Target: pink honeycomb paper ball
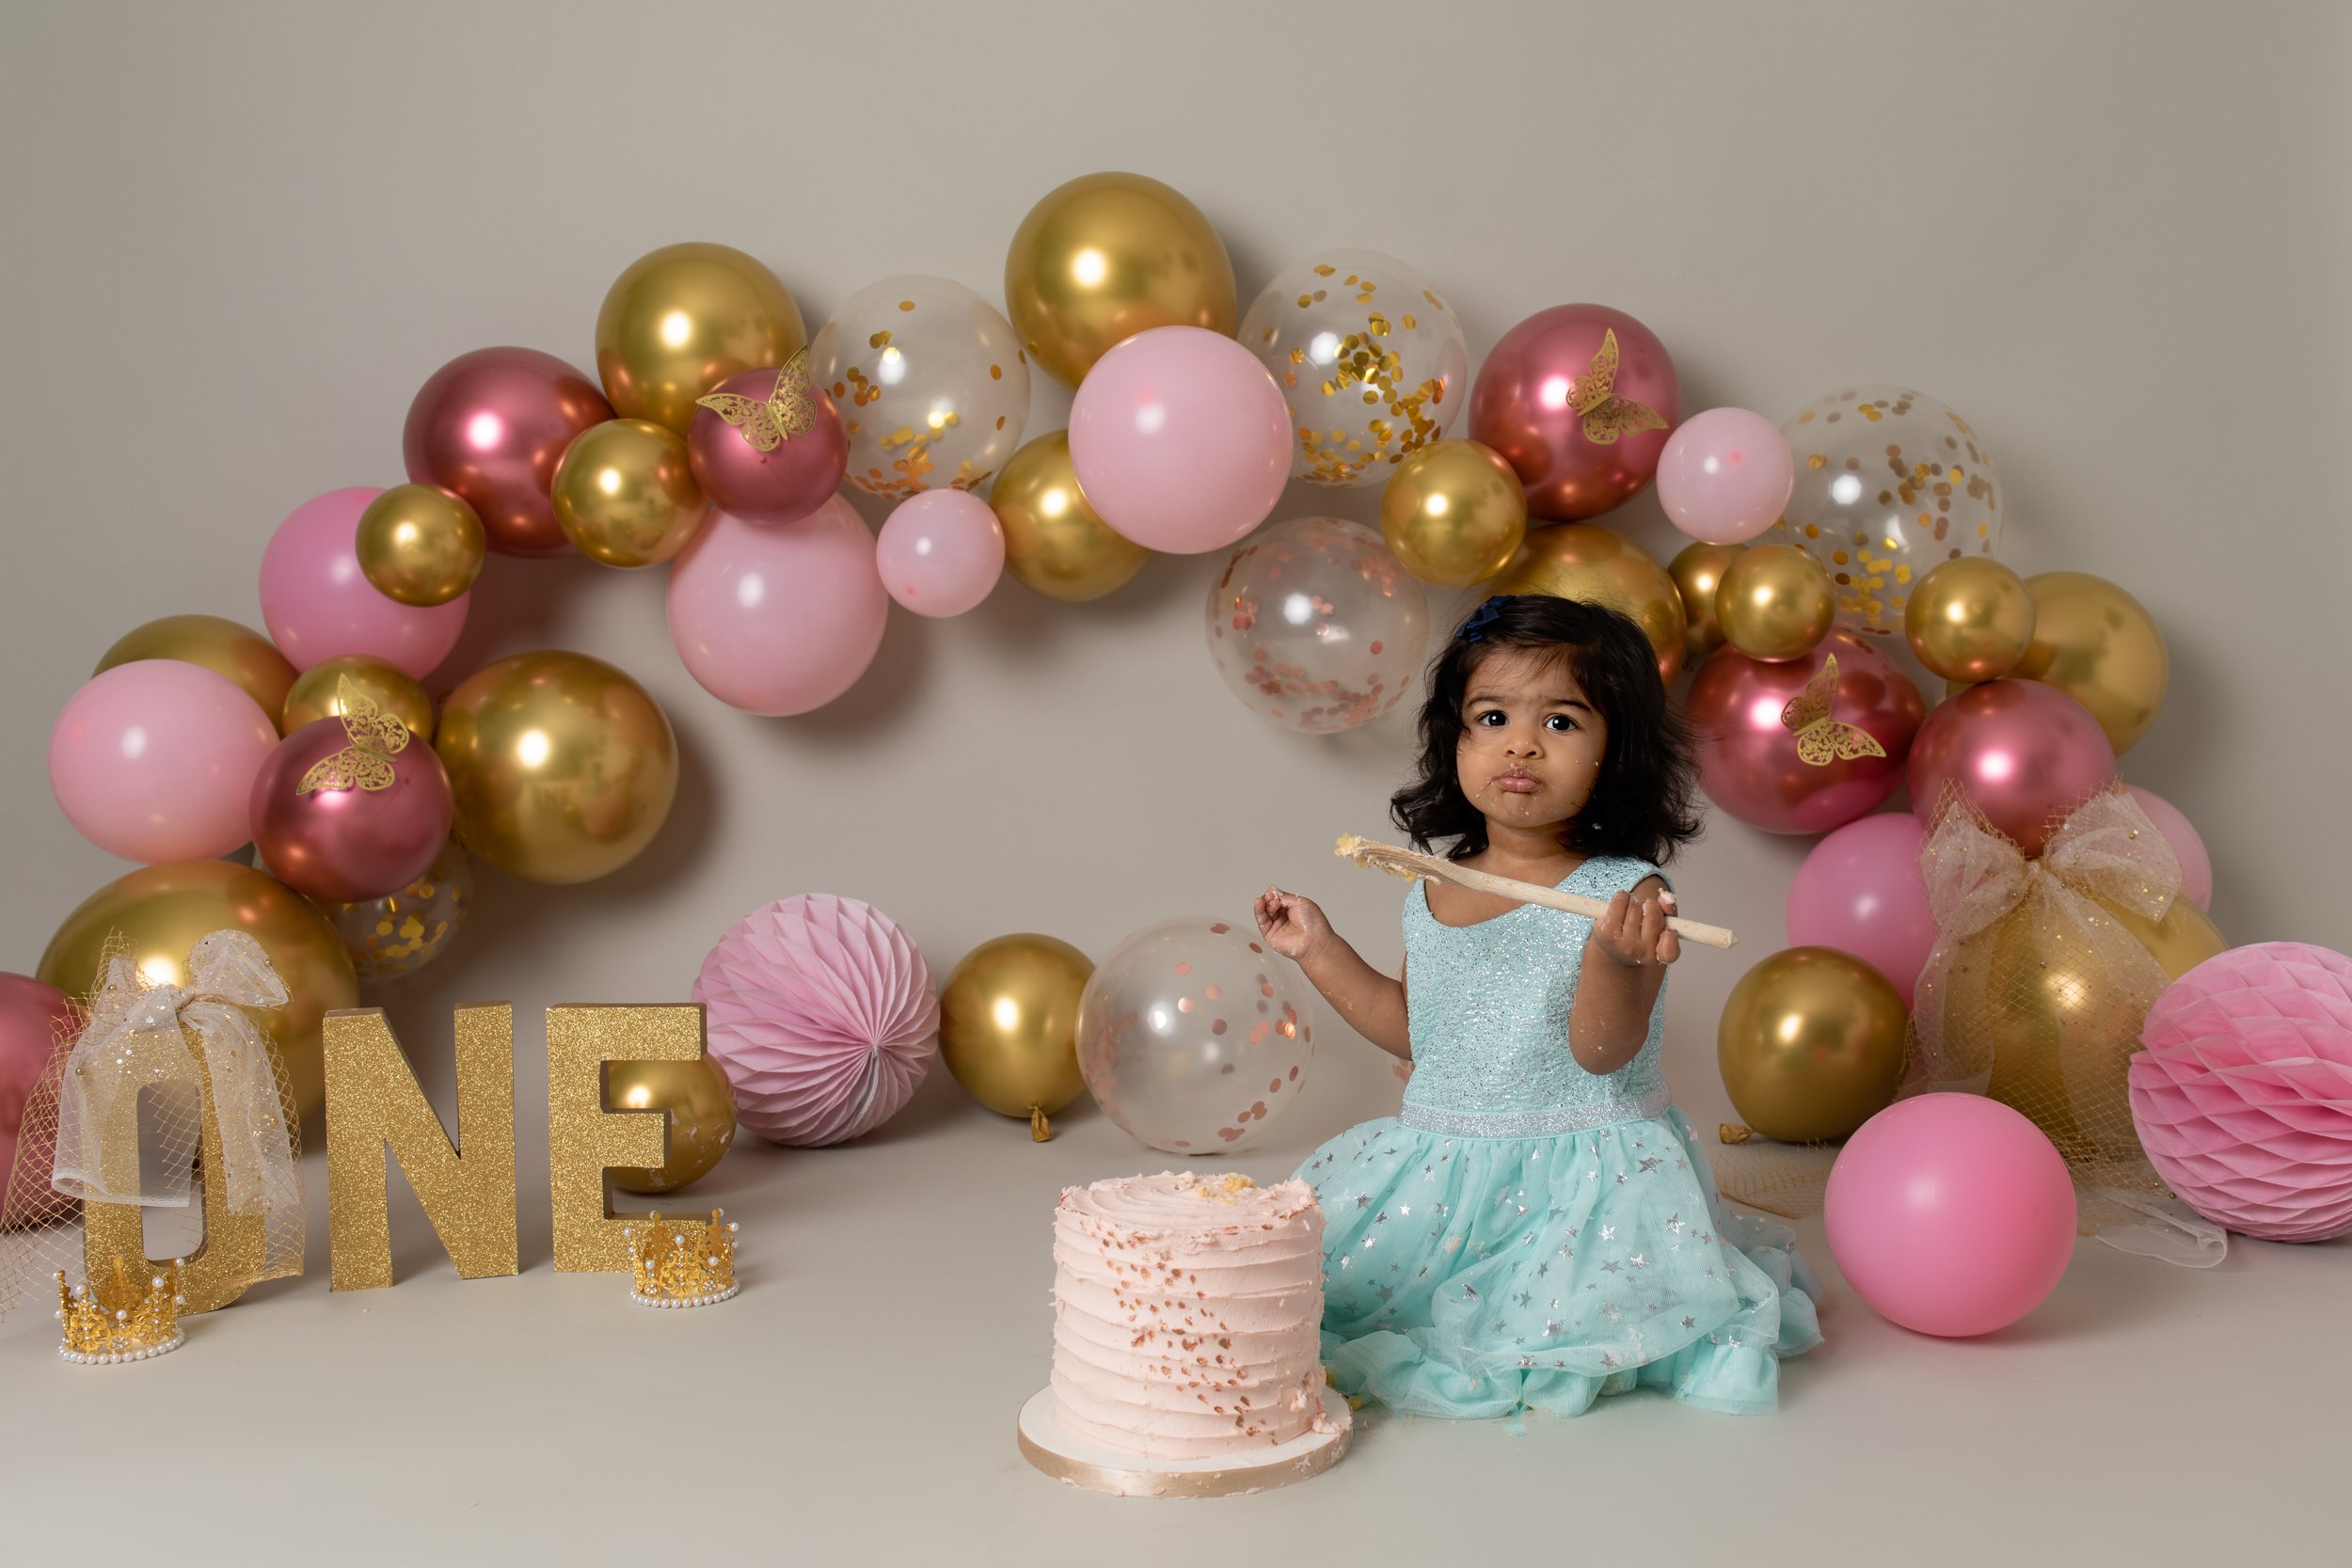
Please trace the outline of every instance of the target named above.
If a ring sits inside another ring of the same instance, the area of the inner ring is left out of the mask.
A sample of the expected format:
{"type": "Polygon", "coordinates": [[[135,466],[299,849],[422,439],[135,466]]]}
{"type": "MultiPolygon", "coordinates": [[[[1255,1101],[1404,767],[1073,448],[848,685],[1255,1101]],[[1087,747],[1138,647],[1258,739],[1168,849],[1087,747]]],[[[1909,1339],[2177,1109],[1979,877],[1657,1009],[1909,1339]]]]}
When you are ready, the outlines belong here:
{"type": "Polygon", "coordinates": [[[2352,958],[2305,943],[2271,942],[2233,949],[2200,964],[2166,990],[2149,1012],[2129,1071],[2130,1103],[2141,1140],[2159,1176],[2198,1212],[2233,1231],[2264,1240],[2310,1243],[2352,1233],[2352,958]]]}
{"type": "Polygon", "coordinates": [[[880,1125],[906,1104],[936,1056],[939,1012],[936,990],[920,951],[896,924],[863,901],[806,894],[769,905],[734,925],[706,958],[691,995],[707,1008],[708,1049],[735,1088],[739,1124],[770,1142],[800,1147],[824,1146],[854,1138],[880,1125]]]}

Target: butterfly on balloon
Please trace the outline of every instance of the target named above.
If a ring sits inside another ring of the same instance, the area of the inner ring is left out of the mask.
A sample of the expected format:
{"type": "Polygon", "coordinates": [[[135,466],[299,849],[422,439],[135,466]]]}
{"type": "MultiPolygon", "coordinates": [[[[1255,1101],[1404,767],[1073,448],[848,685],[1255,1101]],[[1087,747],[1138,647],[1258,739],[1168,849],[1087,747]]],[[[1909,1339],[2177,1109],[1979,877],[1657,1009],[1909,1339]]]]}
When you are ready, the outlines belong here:
{"type": "Polygon", "coordinates": [[[795,353],[779,372],[771,393],[765,401],[727,392],[714,392],[696,399],[698,405],[711,409],[728,425],[735,428],[749,446],[761,452],[771,451],[787,441],[816,427],[818,408],[810,393],[807,347],[795,353]]]}
{"type": "Polygon", "coordinates": [[[338,684],[339,719],[343,726],[348,745],[311,765],[299,780],[295,794],[356,789],[376,793],[390,788],[396,779],[390,757],[407,748],[413,734],[398,716],[386,713],[345,676],[338,684]]]}
{"type": "Polygon", "coordinates": [[[1603,343],[1589,363],[1586,373],[1576,380],[1570,395],[1570,407],[1582,418],[1582,432],[1588,440],[1598,445],[1615,444],[1621,437],[1647,430],[1666,428],[1668,421],[1654,409],[1639,402],[1614,395],[1614,380],[1619,367],[1620,352],[1613,327],[1606,332],[1603,343]]]}
{"type": "Polygon", "coordinates": [[[1803,693],[1784,705],[1780,722],[1797,736],[1799,759],[1809,766],[1825,767],[1836,761],[1886,756],[1884,747],[1866,730],[1830,718],[1831,706],[1838,686],[1838,666],[1834,654],[1807,684],[1803,693]]]}

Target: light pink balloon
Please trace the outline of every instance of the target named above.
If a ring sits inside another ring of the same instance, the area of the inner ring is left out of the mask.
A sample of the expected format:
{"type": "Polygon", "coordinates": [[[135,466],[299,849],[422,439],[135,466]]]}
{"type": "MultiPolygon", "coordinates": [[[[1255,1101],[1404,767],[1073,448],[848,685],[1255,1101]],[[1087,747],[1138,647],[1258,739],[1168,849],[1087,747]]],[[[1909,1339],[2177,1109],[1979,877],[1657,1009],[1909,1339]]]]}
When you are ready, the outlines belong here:
{"type": "Polygon", "coordinates": [[[2201,910],[2209,911],[2213,889],[2213,870],[2208,850],[2189,819],[2173,805],[2140,785],[2125,785],[2173,849],[2182,870],[2183,892],[2201,910]]]}
{"type": "Polygon", "coordinates": [[[1671,521],[1684,533],[1702,542],[1722,545],[1742,543],[1762,533],[1780,517],[1793,488],[1793,458],[1785,437],[1773,422],[1756,412],[1723,406],[1694,415],[1675,430],[1665,444],[1656,476],[1660,502],[1671,521]]]}
{"type": "Polygon", "coordinates": [[[1005,556],[1004,531],[991,505],[965,491],[931,489],[907,498],[886,517],[877,541],[877,563],[885,590],[901,606],[926,616],[946,617],[965,613],[986,598],[1001,576],[1005,556]]]}
{"type": "Polygon", "coordinates": [[[51,734],[48,762],[52,790],[74,828],[99,847],[127,860],[150,863],[218,857],[247,842],[247,800],[256,777],[278,743],[274,722],[243,689],[207,668],[163,658],[121,664],[94,677],[69,699],[51,734]]]}
{"type": "Polygon", "coordinates": [[[1822,837],[1799,866],[1786,902],[1787,944],[1829,946],[1865,960],[1888,980],[1910,1007],[1920,973],[1936,941],[1936,927],[1927,899],[1917,857],[1926,832],[1908,812],[1864,816],[1822,837]]]}
{"type": "Polygon", "coordinates": [[[365,577],[355,550],[360,515],[381,488],[353,487],[326,492],[295,508],[278,527],[263,552],[259,591],[264,618],[276,645],[299,671],[332,657],[355,654],[384,659],[421,680],[444,659],[463,630],[469,603],[469,593],[434,608],[404,605],[381,594],[365,577]]]}
{"type": "Polygon", "coordinates": [[[1190,554],[1228,547],[1259,526],[1278,503],[1290,472],[1292,430],[1281,390],[1256,357],[1231,338],[1200,327],[1168,326],[1143,331],[1115,346],[1088,372],[1073,401],[1069,428],[1072,467],[1086,498],[1107,526],[1133,542],[1165,553],[1190,554]]]}
{"type": "Polygon", "coordinates": [[[733,707],[766,716],[791,716],[818,708],[846,691],[869,666],[882,641],[890,601],[876,569],[874,539],[850,502],[835,495],[803,519],[778,526],[755,524],[717,512],[671,570],[667,614],[673,641],[688,670],[706,689],[733,707]]]}

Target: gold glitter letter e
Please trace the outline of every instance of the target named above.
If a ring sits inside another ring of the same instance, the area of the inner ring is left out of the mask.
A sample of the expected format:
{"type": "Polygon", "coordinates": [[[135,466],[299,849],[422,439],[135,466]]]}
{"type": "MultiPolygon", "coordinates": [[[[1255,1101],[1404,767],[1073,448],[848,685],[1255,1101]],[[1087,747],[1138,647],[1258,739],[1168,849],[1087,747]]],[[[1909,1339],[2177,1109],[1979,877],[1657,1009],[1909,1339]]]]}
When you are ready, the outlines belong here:
{"type": "Polygon", "coordinates": [[[604,1103],[605,1062],[695,1060],[704,1054],[704,1008],[696,1004],[635,1006],[557,1006],[547,1009],[549,1101],[549,1152],[554,1264],[558,1271],[629,1273],[631,1267],[621,1221],[612,1215],[607,1172],[611,1167],[659,1167],[667,1161],[667,1115],[660,1111],[607,1112],[604,1103]]]}

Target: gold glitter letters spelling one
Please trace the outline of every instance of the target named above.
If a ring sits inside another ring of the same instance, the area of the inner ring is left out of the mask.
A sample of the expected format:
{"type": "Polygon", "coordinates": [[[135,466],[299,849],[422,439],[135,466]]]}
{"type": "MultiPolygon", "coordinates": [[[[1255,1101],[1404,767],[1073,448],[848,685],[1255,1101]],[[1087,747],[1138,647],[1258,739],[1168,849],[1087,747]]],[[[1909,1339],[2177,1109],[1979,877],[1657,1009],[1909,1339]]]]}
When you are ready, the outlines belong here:
{"type": "Polygon", "coordinates": [[[324,1022],[332,1290],[379,1289],[393,1283],[384,1150],[388,1144],[463,1279],[518,1273],[512,1012],[508,1004],[460,1006],[453,1018],[457,1089],[456,1139],[444,1132],[380,1008],[329,1012],[324,1022]]]}
{"type": "Polygon", "coordinates": [[[628,1273],[631,1266],[623,1226],[631,1222],[612,1216],[607,1172],[613,1167],[657,1168],[667,1161],[667,1114],[660,1111],[608,1112],[603,1104],[606,1062],[694,1060],[704,1055],[704,1009],[697,1004],[644,1006],[560,1006],[548,1008],[550,1182],[555,1268],[560,1271],[628,1273]]]}

